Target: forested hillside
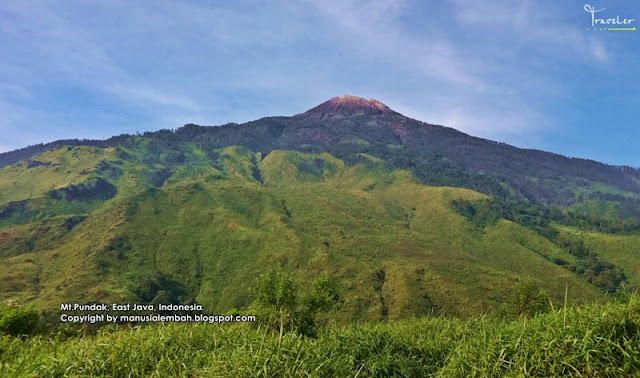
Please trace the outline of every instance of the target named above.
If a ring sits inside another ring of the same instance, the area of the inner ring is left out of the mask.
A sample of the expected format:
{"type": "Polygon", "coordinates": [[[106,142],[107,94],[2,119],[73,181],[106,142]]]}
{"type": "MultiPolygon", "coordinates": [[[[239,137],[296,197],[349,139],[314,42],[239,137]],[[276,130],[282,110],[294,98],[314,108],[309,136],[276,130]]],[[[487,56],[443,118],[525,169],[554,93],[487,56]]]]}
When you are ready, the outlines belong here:
{"type": "Polygon", "coordinates": [[[570,302],[601,301],[605,294],[640,286],[639,177],[638,170],[518,148],[473,137],[445,127],[430,125],[401,116],[378,101],[346,97],[333,99],[294,117],[270,117],[244,124],[207,127],[192,125],[134,136],[122,135],[103,141],[58,141],[0,155],[0,298],[52,309],[64,301],[197,302],[218,313],[247,307],[250,283],[264,270],[278,265],[305,283],[326,272],[344,294],[344,304],[334,316],[337,321],[398,319],[427,314],[469,316],[494,311],[506,300],[514,283],[527,276],[548,292],[555,303],[562,303],[567,289],[570,302]]]}

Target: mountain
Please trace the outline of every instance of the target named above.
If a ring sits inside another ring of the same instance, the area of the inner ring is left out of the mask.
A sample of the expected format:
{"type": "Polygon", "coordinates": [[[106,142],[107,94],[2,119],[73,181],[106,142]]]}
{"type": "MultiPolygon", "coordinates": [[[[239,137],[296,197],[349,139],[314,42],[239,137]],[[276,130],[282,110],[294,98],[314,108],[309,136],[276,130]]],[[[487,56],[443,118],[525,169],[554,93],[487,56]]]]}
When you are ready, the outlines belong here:
{"type": "Polygon", "coordinates": [[[553,301],[562,302],[568,286],[571,302],[600,300],[605,292],[640,284],[640,171],[516,147],[470,136],[453,129],[419,122],[397,113],[379,101],[345,96],[331,99],[303,113],[288,117],[269,117],[247,123],[208,127],[190,124],[178,129],[117,136],[103,141],[65,140],[0,154],[0,300],[11,299],[53,310],[63,302],[137,301],[142,302],[198,302],[217,314],[244,307],[250,302],[249,288],[259,274],[279,265],[305,283],[325,271],[336,281],[346,300],[336,320],[395,319],[430,313],[466,316],[491,311],[507,299],[514,282],[528,275],[549,292],[553,301]]]}
{"type": "MultiPolygon", "coordinates": [[[[290,117],[269,117],[239,125],[229,124],[217,127],[206,127],[189,124],[175,131],[165,130],[143,133],[153,148],[174,150],[183,155],[190,151],[180,151],[179,143],[196,143],[199,148],[221,148],[231,145],[237,145],[266,154],[275,149],[299,150],[306,152],[328,152],[351,163],[356,162],[359,153],[368,153],[382,158],[392,166],[410,170],[426,184],[464,187],[480,191],[487,194],[504,196],[515,193],[520,197],[536,203],[568,205],[591,198],[616,201],[627,201],[640,198],[640,170],[624,166],[612,166],[585,159],[571,158],[542,151],[518,148],[505,144],[470,136],[451,128],[428,124],[408,118],[392,110],[377,100],[370,100],[347,95],[333,98],[301,114],[290,117]]],[[[13,164],[47,150],[67,145],[78,146],[116,147],[129,145],[134,136],[122,135],[103,141],[79,140],[64,140],[0,154],[0,167],[13,164]]],[[[165,157],[160,163],[166,165],[180,164],[165,157]]]]}

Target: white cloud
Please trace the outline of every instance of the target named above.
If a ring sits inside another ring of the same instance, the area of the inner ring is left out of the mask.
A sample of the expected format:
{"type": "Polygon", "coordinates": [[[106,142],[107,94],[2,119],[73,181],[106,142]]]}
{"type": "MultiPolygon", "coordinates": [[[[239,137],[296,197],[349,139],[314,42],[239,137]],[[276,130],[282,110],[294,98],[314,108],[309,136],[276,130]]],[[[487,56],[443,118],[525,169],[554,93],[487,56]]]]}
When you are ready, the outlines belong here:
{"type": "Polygon", "coordinates": [[[607,50],[603,42],[598,40],[593,39],[589,41],[589,46],[592,57],[593,55],[599,62],[609,61],[611,58],[611,52],[607,50]]]}
{"type": "Polygon", "coordinates": [[[187,96],[176,94],[165,93],[160,90],[144,87],[135,87],[123,85],[118,83],[103,89],[118,96],[125,101],[131,101],[144,103],[148,103],[170,107],[184,108],[184,109],[196,112],[203,110],[204,107],[187,96]]]}
{"type": "Polygon", "coordinates": [[[602,40],[592,33],[587,33],[581,24],[570,24],[563,15],[576,13],[580,14],[584,13],[582,4],[575,4],[575,12],[560,3],[543,4],[535,3],[530,0],[521,0],[517,1],[507,0],[477,1],[472,2],[464,0],[450,0],[455,18],[461,27],[466,28],[473,27],[479,34],[483,33],[497,37],[493,48],[500,46],[500,40],[506,36],[511,43],[516,42],[519,48],[526,47],[535,50],[553,49],[553,56],[558,57],[577,59],[587,63],[593,57],[599,62],[605,62],[610,60],[610,54],[602,40]]]}
{"type": "Polygon", "coordinates": [[[470,135],[505,142],[516,143],[520,145],[526,145],[534,140],[537,133],[547,130],[554,126],[549,118],[535,109],[525,106],[508,103],[489,105],[470,102],[462,105],[447,101],[429,102],[425,100],[423,104],[418,103],[418,106],[399,103],[391,106],[395,110],[411,118],[417,119],[427,123],[452,127],[470,135]]]}
{"type": "Polygon", "coordinates": [[[366,1],[344,1],[310,0],[309,2],[322,12],[331,24],[336,24],[338,30],[334,32],[351,49],[355,49],[361,54],[371,56],[376,60],[392,66],[410,70],[415,74],[448,84],[463,85],[469,90],[481,92],[485,89],[485,84],[481,78],[474,76],[465,64],[464,56],[447,40],[434,36],[422,35],[418,38],[402,32],[397,23],[397,18],[407,10],[405,1],[382,0],[366,1]]]}

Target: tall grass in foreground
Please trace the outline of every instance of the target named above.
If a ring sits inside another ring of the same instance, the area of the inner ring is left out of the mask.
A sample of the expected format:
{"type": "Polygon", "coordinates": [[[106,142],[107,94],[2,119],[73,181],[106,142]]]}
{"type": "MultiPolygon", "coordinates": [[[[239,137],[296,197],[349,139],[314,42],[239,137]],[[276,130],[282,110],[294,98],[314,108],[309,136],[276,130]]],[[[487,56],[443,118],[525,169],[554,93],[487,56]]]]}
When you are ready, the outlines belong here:
{"type": "Polygon", "coordinates": [[[505,322],[487,317],[465,320],[449,318],[426,318],[387,323],[354,325],[322,329],[317,338],[303,338],[291,332],[282,336],[246,324],[206,325],[181,324],[161,325],[125,330],[105,329],[95,336],[73,337],[68,339],[39,337],[23,340],[7,337],[0,338],[0,376],[17,377],[77,376],[158,377],[176,376],[193,377],[224,376],[444,376],[449,377],[472,376],[640,376],[640,300],[635,298],[626,303],[613,303],[558,310],[531,318],[505,322]]]}

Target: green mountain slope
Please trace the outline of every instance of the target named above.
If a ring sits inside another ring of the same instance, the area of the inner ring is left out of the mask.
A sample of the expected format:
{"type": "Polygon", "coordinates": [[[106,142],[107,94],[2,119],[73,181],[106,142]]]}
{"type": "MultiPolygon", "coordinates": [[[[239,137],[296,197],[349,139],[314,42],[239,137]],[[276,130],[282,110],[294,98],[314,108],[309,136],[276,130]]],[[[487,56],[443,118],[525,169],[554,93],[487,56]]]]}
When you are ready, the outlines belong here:
{"type": "MultiPolygon", "coordinates": [[[[174,172],[159,189],[152,186],[146,166],[117,158],[134,154],[135,150],[84,150],[83,160],[97,165],[67,183],[78,186],[104,175],[104,166],[116,166],[121,171],[105,180],[117,187],[117,195],[85,202],[69,198],[51,199],[51,186],[36,186],[32,195],[28,184],[53,175],[57,166],[41,166],[39,172],[24,170],[15,174],[31,175],[29,180],[16,181],[16,199],[26,201],[26,214],[21,225],[4,224],[0,230],[0,298],[34,303],[43,308],[57,308],[61,302],[128,301],[197,301],[217,313],[247,306],[249,299],[248,289],[258,275],[278,264],[306,283],[324,271],[336,279],[346,301],[337,318],[345,320],[370,319],[395,319],[433,312],[465,316],[490,311],[506,300],[516,279],[530,276],[559,303],[568,284],[571,301],[599,300],[603,293],[580,276],[550,261],[555,258],[570,262],[576,257],[529,229],[504,219],[480,228],[455,211],[450,201],[482,199],[485,195],[465,189],[423,186],[409,171],[387,169],[379,159],[362,154],[362,161],[352,166],[328,154],[312,154],[293,151],[274,151],[265,156],[237,146],[214,151],[219,158],[216,166],[194,163],[174,172]]],[[[45,154],[65,156],[69,151],[63,148],[45,154]]],[[[631,267],[635,259],[620,261],[631,267]]],[[[637,269],[628,270],[631,282],[637,269]]],[[[5,170],[18,170],[25,167],[9,166],[5,170]]]]}
{"type": "Polygon", "coordinates": [[[396,319],[431,313],[465,316],[490,312],[506,300],[515,281],[529,276],[561,304],[567,287],[570,302],[601,301],[606,291],[640,286],[640,175],[637,170],[517,148],[468,136],[452,129],[429,125],[404,117],[376,101],[347,97],[333,99],[297,116],[267,118],[241,125],[232,124],[214,128],[189,125],[175,131],[164,130],[139,136],[122,135],[105,141],[63,141],[0,155],[0,300],[11,299],[55,310],[63,302],[199,302],[215,313],[244,308],[249,302],[249,289],[257,276],[279,265],[306,284],[327,271],[346,298],[336,319],[343,321],[396,319]]]}

